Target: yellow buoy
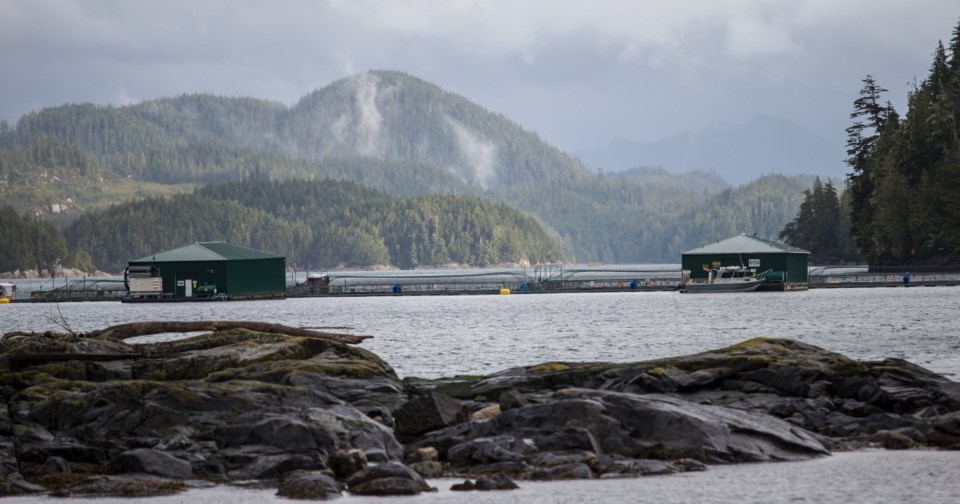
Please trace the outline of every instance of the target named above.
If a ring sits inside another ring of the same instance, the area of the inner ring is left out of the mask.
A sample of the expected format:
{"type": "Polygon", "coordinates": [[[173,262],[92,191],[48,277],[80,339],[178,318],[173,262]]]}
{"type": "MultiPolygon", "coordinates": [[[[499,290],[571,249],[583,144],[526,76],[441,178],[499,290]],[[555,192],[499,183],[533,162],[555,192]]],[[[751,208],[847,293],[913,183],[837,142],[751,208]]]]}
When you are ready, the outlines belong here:
{"type": "Polygon", "coordinates": [[[511,292],[509,288],[503,288],[500,290],[500,294],[503,295],[507,295],[511,294],[511,292]]]}

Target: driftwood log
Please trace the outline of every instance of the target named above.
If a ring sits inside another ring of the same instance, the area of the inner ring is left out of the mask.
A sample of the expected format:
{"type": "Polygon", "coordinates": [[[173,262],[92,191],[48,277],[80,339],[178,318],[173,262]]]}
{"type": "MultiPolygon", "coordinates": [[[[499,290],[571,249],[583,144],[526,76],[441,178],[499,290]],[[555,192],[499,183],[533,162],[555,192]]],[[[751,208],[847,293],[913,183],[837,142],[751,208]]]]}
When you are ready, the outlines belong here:
{"type": "MultiPolygon", "coordinates": [[[[305,328],[299,328],[273,323],[249,321],[148,321],[122,324],[112,326],[102,329],[74,335],[82,337],[121,340],[146,335],[167,333],[217,331],[235,329],[246,329],[254,331],[322,339],[348,344],[358,344],[372,336],[328,332],[305,328]]],[[[58,334],[47,332],[7,332],[1,339],[5,341],[16,336],[40,336],[45,337],[58,336],[58,334]]],[[[62,336],[71,336],[65,332],[62,336]]]]}

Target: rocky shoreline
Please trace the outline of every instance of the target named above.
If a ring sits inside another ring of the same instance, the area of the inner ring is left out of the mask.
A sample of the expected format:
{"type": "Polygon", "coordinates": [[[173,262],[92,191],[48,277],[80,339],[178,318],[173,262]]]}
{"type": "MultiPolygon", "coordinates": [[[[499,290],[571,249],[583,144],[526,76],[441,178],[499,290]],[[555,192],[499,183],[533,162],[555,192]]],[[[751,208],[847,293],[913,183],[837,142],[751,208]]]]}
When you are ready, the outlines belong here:
{"type": "Polygon", "coordinates": [[[899,359],[863,363],[795,340],[757,339],[700,354],[635,363],[546,363],[480,376],[401,380],[385,360],[363,348],[321,338],[232,329],[161,344],[130,345],[121,341],[62,335],[3,337],[0,367],[0,495],[47,494],[58,496],[150,496],[213,484],[245,484],[277,488],[277,495],[299,499],[327,499],[347,492],[360,495],[411,495],[431,490],[424,478],[464,477],[457,490],[515,489],[515,480],[614,478],[704,470],[711,464],[798,460],[861,447],[960,449],[960,384],[899,359]]]}

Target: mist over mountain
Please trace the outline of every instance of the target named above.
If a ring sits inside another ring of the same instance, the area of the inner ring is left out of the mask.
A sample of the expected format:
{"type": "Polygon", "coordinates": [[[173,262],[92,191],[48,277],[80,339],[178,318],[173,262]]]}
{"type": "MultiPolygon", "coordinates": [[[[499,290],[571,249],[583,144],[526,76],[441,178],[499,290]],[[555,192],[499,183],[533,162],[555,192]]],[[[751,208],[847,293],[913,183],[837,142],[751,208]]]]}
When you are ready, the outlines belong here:
{"type": "MultiPolygon", "coordinates": [[[[504,116],[409,74],[390,71],[370,71],[335,81],[303,97],[291,107],[265,100],[196,94],[160,99],[119,107],[86,104],[57,106],[25,115],[0,141],[0,176],[15,182],[0,187],[0,202],[11,201],[18,211],[49,215],[51,208],[66,208],[77,215],[102,205],[104,195],[116,195],[115,184],[137,184],[131,198],[148,196],[167,187],[183,187],[252,179],[345,179],[397,196],[469,195],[504,204],[532,215],[559,244],[564,260],[571,262],[637,263],[677,261],[680,251],[739,232],[756,232],[771,239],[795,214],[809,179],[768,175],[742,187],[730,187],[711,170],[678,175],[657,168],[598,173],[504,116]],[[81,171],[68,166],[56,168],[90,183],[55,184],[52,179],[26,176],[38,168],[31,155],[47,148],[79,153],[75,156],[94,160],[81,171]],[[36,184],[44,184],[43,200],[36,200],[36,184]]],[[[705,142],[679,136],[672,148],[686,152],[705,142]]]]}
{"type": "Polygon", "coordinates": [[[606,171],[620,171],[639,166],[659,166],[675,173],[699,171],[715,174],[732,183],[741,184],[766,174],[775,173],[790,175],[819,175],[823,177],[842,178],[846,172],[844,148],[841,143],[827,140],[827,138],[842,138],[842,132],[832,132],[825,136],[787,120],[759,114],[743,124],[720,123],[674,135],[658,141],[643,141],[620,138],[602,147],[574,152],[589,167],[606,171]]]}

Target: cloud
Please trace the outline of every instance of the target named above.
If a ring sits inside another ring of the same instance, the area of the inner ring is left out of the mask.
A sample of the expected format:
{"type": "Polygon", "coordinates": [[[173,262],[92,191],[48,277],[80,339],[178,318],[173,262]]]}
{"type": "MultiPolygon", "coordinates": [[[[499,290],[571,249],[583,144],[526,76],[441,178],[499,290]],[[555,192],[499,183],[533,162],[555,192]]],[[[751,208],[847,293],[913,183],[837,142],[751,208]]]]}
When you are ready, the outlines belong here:
{"type": "Polygon", "coordinates": [[[318,123],[324,123],[329,120],[329,136],[334,141],[326,146],[327,153],[339,151],[345,149],[358,152],[363,156],[375,158],[382,156],[381,132],[383,119],[377,106],[379,80],[376,76],[368,72],[352,75],[349,82],[353,92],[350,100],[336,118],[329,119],[327,110],[316,110],[314,120],[318,123]]]}
{"type": "Polygon", "coordinates": [[[497,177],[496,169],[497,157],[497,147],[491,142],[482,140],[472,133],[462,124],[446,115],[446,122],[454,133],[463,163],[466,170],[453,170],[460,173],[466,180],[478,182],[483,188],[487,188],[495,182],[497,177]]]}
{"type": "Polygon", "coordinates": [[[356,87],[355,104],[358,118],[355,135],[358,150],[363,156],[376,157],[380,152],[380,135],[382,118],[377,108],[377,89],[378,79],[370,73],[362,73],[353,78],[356,87]]]}
{"type": "Polygon", "coordinates": [[[728,21],[725,45],[727,52],[735,58],[743,59],[759,56],[776,56],[797,52],[802,48],[792,37],[789,30],[782,23],[774,22],[751,16],[744,16],[728,21]]]}
{"type": "MultiPolygon", "coordinates": [[[[618,137],[654,140],[713,122],[746,120],[758,114],[778,115],[840,139],[863,75],[871,72],[889,91],[896,107],[903,109],[909,79],[925,76],[937,39],[948,39],[960,13],[953,0],[929,0],[920,3],[891,0],[688,0],[681,2],[510,0],[345,0],[209,1],[171,0],[161,3],[113,0],[0,0],[0,117],[12,122],[29,110],[70,102],[121,103],[196,92],[266,98],[289,104],[332,81],[374,68],[400,70],[427,80],[507,116],[567,151],[597,145],[618,137]]],[[[359,97],[365,120],[341,132],[360,131],[370,152],[375,152],[376,117],[370,94],[359,97]]]]}

